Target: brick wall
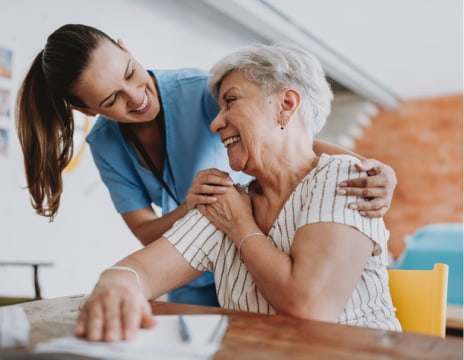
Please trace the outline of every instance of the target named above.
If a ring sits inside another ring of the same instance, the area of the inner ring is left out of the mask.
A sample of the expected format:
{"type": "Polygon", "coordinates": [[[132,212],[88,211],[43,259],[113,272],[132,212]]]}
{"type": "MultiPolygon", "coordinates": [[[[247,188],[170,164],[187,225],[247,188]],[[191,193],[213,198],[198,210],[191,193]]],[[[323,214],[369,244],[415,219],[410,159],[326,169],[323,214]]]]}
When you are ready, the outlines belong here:
{"type": "Polygon", "coordinates": [[[372,120],[371,126],[365,129],[363,137],[356,142],[354,151],[369,157],[375,158],[392,166],[396,171],[398,182],[391,208],[385,217],[385,221],[391,233],[390,250],[395,258],[404,250],[404,236],[414,233],[416,229],[427,224],[439,222],[463,222],[463,95],[403,102],[397,111],[381,111],[372,120]]]}

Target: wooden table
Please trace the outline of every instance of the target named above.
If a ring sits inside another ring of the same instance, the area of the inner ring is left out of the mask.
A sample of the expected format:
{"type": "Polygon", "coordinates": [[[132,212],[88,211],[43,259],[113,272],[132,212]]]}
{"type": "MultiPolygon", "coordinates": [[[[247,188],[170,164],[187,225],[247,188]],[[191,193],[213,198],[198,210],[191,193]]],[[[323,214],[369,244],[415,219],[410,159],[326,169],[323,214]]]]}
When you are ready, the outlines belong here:
{"type": "MultiPolygon", "coordinates": [[[[393,359],[441,359],[463,359],[463,347],[462,338],[451,337],[445,339],[412,333],[399,333],[313,321],[295,319],[287,317],[229,311],[218,308],[155,301],[151,302],[154,315],[171,314],[196,314],[225,313],[230,316],[230,324],[215,359],[247,360],[302,359],[354,359],[358,360],[393,359]]],[[[29,351],[36,344],[54,337],[66,336],[72,334],[80,304],[85,300],[84,296],[76,296],[55,299],[43,300],[22,304],[31,324],[31,333],[29,351]]]]}
{"type": "Polygon", "coordinates": [[[463,328],[463,307],[462,305],[452,304],[448,304],[447,307],[447,314],[446,325],[447,329],[452,330],[457,330],[462,332],[463,328]]]}

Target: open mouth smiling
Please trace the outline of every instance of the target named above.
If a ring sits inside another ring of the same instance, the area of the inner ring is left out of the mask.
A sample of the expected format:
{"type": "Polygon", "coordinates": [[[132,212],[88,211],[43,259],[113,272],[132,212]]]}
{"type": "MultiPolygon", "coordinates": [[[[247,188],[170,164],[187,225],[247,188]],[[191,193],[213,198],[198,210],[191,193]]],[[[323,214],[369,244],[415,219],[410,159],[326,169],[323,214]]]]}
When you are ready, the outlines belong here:
{"type": "Polygon", "coordinates": [[[132,112],[142,112],[148,104],[148,96],[146,92],[145,92],[143,101],[142,102],[138,107],[132,110],[132,112]]]}
{"type": "Polygon", "coordinates": [[[240,136],[232,136],[232,137],[225,139],[223,143],[225,148],[227,148],[231,145],[239,141],[240,141],[240,136]]]}

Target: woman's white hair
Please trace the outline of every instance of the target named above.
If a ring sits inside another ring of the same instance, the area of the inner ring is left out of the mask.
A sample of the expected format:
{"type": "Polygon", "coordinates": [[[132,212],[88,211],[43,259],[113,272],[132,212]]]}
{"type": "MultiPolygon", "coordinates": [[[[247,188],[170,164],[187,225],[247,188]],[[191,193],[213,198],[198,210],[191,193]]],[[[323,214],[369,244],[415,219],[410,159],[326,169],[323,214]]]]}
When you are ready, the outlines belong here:
{"type": "Polygon", "coordinates": [[[262,87],[265,92],[269,94],[289,88],[296,88],[301,93],[300,113],[305,121],[305,125],[313,136],[322,129],[330,112],[333,95],[320,63],[313,55],[302,49],[293,45],[276,44],[268,45],[259,44],[239,49],[224,57],[215,64],[210,71],[210,77],[208,81],[208,86],[213,96],[217,99],[222,80],[233,71],[243,72],[252,82],[262,87]]]}

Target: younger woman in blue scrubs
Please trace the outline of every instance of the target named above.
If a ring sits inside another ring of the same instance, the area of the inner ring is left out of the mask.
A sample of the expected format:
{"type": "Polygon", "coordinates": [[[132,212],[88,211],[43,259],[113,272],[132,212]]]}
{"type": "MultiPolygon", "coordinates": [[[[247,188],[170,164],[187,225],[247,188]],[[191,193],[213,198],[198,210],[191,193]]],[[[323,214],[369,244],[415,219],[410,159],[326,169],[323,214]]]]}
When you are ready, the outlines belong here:
{"type": "MultiPolygon", "coordinates": [[[[244,174],[235,173],[229,168],[227,156],[219,137],[210,132],[209,125],[219,111],[217,105],[207,89],[207,72],[194,69],[167,71],[148,71],[134,58],[121,41],[115,41],[99,30],[85,25],[67,24],[58,29],[49,36],[45,47],[35,58],[18,94],[17,113],[17,129],[24,157],[26,176],[33,206],[39,214],[53,219],[58,210],[62,188],[62,172],[71,159],[74,124],[71,110],[77,110],[90,116],[100,115],[87,138],[95,162],[117,210],[136,237],[144,246],[157,239],[192,208],[199,204],[210,204],[216,201],[215,195],[222,193],[225,187],[248,181],[244,174]],[[161,208],[163,216],[158,216],[153,209],[153,204],[161,208]]],[[[369,170],[370,177],[347,182],[341,192],[372,198],[370,202],[354,204],[365,216],[374,217],[381,216],[388,210],[396,183],[395,173],[390,167],[373,160],[365,160],[363,170],[369,170]]],[[[169,301],[209,305],[217,305],[217,301],[212,274],[206,273],[189,284],[170,293],[169,301]]],[[[315,153],[350,153],[345,150],[323,142],[315,142],[315,153]]]]}

